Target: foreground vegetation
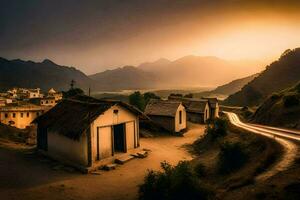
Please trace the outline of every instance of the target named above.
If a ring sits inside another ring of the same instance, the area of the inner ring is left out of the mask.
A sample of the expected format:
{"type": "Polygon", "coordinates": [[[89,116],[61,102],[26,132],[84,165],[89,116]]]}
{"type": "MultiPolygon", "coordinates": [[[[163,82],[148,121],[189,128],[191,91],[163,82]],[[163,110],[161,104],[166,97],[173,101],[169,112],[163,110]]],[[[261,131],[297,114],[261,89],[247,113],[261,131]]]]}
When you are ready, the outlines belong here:
{"type": "Polygon", "coordinates": [[[255,177],[272,166],[280,156],[282,152],[281,146],[274,141],[265,138],[254,134],[245,132],[228,124],[226,120],[219,119],[207,125],[206,134],[203,138],[199,138],[194,144],[189,147],[190,151],[198,156],[191,161],[179,162],[177,166],[172,166],[166,163],[162,163],[162,171],[150,171],[145,178],[145,182],[139,188],[140,199],[214,199],[216,198],[225,199],[233,192],[246,186],[255,184],[255,177]]]}

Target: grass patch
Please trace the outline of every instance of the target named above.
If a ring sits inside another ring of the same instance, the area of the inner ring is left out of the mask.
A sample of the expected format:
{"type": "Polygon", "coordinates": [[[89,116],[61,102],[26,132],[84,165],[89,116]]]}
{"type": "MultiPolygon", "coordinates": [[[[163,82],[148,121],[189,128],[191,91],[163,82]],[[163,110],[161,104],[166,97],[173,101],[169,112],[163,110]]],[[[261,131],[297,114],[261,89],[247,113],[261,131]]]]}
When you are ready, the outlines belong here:
{"type": "Polygon", "coordinates": [[[221,145],[220,152],[218,158],[218,172],[222,174],[231,173],[239,169],[246,164],[247,159],[248,161],[248,156],[244,149],[243,145],[239,142],[232,143],[228,142],[226,142],[221,145]]]}

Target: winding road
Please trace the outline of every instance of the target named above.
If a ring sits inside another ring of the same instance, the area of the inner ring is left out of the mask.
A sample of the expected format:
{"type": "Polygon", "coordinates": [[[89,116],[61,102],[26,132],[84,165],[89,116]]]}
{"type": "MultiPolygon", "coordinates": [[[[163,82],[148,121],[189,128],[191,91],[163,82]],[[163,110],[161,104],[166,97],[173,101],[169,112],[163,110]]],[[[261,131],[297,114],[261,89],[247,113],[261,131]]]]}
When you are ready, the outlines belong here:
{"type": "Polygon", "coordinates": [[[285,170],[292,164],[295,159],[297,155],[298,148],[296,144],[293,142],[298,141],[300,141],[300,132],[286,129],[279,128],[268,126],[254,124],[246,123],[241,122],[237,114],[230,112],[224,112],[228,117],[231,123],[236,126],[251,132],[265,136],[273,139],[280,143],[284,148],[284,153],[281,159],[269,170],[264,173],[263,173],[256,177],[256,180],[265,180],[270,177],[281,171],[285,170]]]}

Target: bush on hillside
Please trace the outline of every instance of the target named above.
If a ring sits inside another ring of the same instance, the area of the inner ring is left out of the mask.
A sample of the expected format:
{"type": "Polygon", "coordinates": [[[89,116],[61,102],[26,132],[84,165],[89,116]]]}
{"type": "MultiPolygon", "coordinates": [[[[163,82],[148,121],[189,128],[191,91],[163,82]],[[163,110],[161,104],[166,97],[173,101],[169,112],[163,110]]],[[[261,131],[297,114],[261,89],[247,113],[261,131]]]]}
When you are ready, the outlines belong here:
{"type": "Polygon", "coordinates": [[[220,173],[223,174],[230,173],[236,170],[241,168],[246,162],[248,158],[248,157],[243,148],[241,144],[242,143],[232,143],[226,142],[221,145],[221,147],[220,152],[218,156],[218,168],[220,173]]]}
{"type": "Polygon", "coordinates": [[[298,99],[296,94],[290,94],[286,96],[285,95],[283,99],[284,105],[284,106],[288,108],[289,107],[296,106],[300,104],[299,99],[298,99]]]}
{"type": "Polygon", "coordinates": [[[144,200],[154,200],[152,199],[161,200],[178,200],[187,199],[194,200],[208,199],[210,192],[200,184],[200,182],[190,165],[187,161],[180,161],[177,166],[172,166],[166,162],[160,163],[163,170],[162,172],[158,171],[149,171],[145,178],[144,182],[139,188],[139,199],[144,200]]]}
{"type": "Polygon", "coordinates": [[[276,93],[273,93],[271,96],[271,100],[278,100],[280,98],[280,94],[276,93]]]}
{"type": "Polygon", "coordinates": [[[217,138],[226,136],[227,134],[227,121],[223,119],[219,118],[218,118],[214,120],[209,124],[207,125],[206,129],[206,133],[212,135],[213,138],[217,138]]]}
{"type": "Polygon", "coordinates": [[[206,148],[210,145],[211,145],[218,140],[216,139],[218,139],[227,135],[227,129],[228,125],[226,120],[218,118],[210,122],[211,123],[207,125],[205,130],[206,134],[202,137],[198,139],[194,142],[192,146],[195,153],[201,153],[202,150],[206,148]]]}
{"type": "Polygon", "coordinates": [[[202,163],[198,163],[194,168],[195,174],[196,172],[197,177],[205,177],[206,173],[206,171],[205,167],[202,163]]]}

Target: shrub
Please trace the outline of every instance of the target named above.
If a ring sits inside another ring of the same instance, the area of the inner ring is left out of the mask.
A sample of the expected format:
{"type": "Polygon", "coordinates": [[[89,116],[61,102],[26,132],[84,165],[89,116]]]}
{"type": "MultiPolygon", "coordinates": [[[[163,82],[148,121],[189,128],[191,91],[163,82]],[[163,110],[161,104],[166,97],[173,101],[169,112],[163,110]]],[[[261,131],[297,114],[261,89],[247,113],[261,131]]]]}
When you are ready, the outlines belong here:
{"type": "Polygon", "coordinates": [[[218,156],[218,168],[220,173],[223,174],[230,173],[242,167],[246,162],[248,158],[247,154],[245,153],[241,144],[237,142],[238,143],[232,143],[226,142],[221,145],[221,147],[220,152],[218,156]]]}
{"type": "Polygon", "coordinates": [[[300,104],[298,103],[300,103],[298,97],[297,99],[297,95],[289,94],[291,95],[288,95],[283,98],[284,104],[284,106],[288,108],[289,107],[295,106],[300,104]]]}
{"type": "Polygon", "coordinates": [[[227,121],[222,119],[217,119],[213,121],[212,120],[211,124],[208,124],[205,131],[206,133],[204,136],[196,140],[193,144],[193,150],[197,153],[201,153],[201,151],[214,143],[218,138],[223,137],[227,135],[227,121]]]}
{"type": "Polygon", "coordinates": [[[280,98],[280,95],[277,93],[273,93],[271,97],[271,100],[276,100],[280,98]]]}
{"type": "Polygon", "coordinates": [[[151,200],[155,199],[160,200],[195,199],[207,199],[209,194],[208,190],[201,186],[199,181],[187,161],[180,161],[177,166],[172,166],[164,161],[161,165],[163,172],[155,171],[149,171],[145,178],[144,182],[139,188],[139,199],[146,200],[151,200]]]}
{"type": "Polygon", "coordinates": [[[213,123],[207,125],[206,132],[208,134],[212,135],[213,138],[217,138],[226,136],[227,134],[227,121],[223,119],[218,118],[211,122],[213,123]]]}
{"type": "Polygon", "coordinates": [[[195,174],[196,172],[197,177],[204,177],[206,173],[205,167],[202,163],[198,163],[194,168],[195,174]]]}

